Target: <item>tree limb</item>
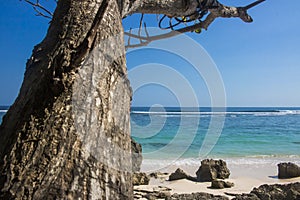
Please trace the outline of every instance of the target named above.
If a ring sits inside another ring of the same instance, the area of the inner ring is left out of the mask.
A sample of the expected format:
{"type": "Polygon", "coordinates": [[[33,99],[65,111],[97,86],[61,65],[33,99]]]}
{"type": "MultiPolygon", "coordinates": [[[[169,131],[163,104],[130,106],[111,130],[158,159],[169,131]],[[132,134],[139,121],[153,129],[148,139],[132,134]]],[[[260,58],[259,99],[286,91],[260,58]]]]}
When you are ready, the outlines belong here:
{"type": "Polygon", "coordinates": [[[181,28],[177,29],[176,30],[171,28],[172,29],[170,32],[163,34],[151,36],[147,35],[148,36],[144,36],[140,35],[141,31],[139,31],[138,35],[130,33],[125,33],[126,36],[138,39],[140,40],[140,44],[128,44],[127,43],[126,48],[133,48],[146,45],[153,41],[169,38],[182,33],[191,32],[198,30],[199,32],[197,33],[200,33],[202,29],[208,30],[207,29],[209,26],[215,19],[219,17],[224,18],[229,18],[233,17],[242,19],[245,22],[249,23],[253,21],[253,20],[249,14],[248,16],[247,10],[265,1],[266,0],[258,0],[246,6],[242,7],[236,7],[226,6],[220,3],[216,0],[207,0],[206,5],[208,9],[209,13],[208,15],[203,21],[201,20],[197,23],[196,24],[181,28]]]}
{"type": "Polygon", "coordinates": [[[163,34],[152,36],[144,36],[132,34],[131,32],[125,32],[124,34],[130,38],[132,37],[133,38],[139,39],[141,42],[138,44],[130,44],[126,45],[126,48],[134,48],[147,45],[151,42],[158,40],[169,38],[183,33],[190,32],[191,32],[197,29],[207,29],[209,25],[213,22],[216,17],[212,14],[210,13],[204,21],[194,25],[182,28],[175,30],[171,30],[170,32],[163,34]]]}
{"type": "Polygon", "coordinates": [[[201,0],[123,0],[122,17],[135,13],[156,14],[165,14],[169,16],[182,16],[187,15],[194,12],[199,3],[197,3],[203,1],[201,0]]]}

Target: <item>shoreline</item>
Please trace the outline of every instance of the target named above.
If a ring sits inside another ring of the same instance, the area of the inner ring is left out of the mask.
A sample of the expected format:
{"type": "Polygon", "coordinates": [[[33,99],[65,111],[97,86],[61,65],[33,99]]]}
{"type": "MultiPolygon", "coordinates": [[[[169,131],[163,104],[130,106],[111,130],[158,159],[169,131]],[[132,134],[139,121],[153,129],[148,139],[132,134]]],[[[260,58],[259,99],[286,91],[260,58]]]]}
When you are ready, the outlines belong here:
{"type": "MultiPolygon", "coordinates": [[[[281,162],[292,162],[299,165],[300,161],[299,159],[281,158],[271,158],[260,160],[262,159],[255,158],[256,161],[262,161],[261,163],[257,162],[253,162],[252,163],[253,159],[247,162],[247,158],[243,158],[244,162],[239,158],[239,163],[233,161],[237,159],[222,159],[226,162],[231,174],[228,179],[225,179],[225,181],[229,181],[234,183],[234,187],[230,188],[218,189],[210,189],[211,182],[195,182],[185,179],[178,180],[172,181],[167,181],[168,175],[157,179],[153,178],[150,179],[149,185],[145,185],[135,186],[136,189],[143,189],[147,190],[159,187],[167,187],[171,189],[171,194],[179,193],[178,194],[201,192],[209,193],[209,194],[226,196],[233,199],[233,196],[226,195],[225,193],[231,193],[236,194],[249,193],[254,187],[258,187],[264,184],[285,184],[297,182],[300,182],[300,177],[288,179],[277,179],[278,171],[277,165],[281,162]]],[[[142,162],[141,171],[149,174],[152,172],[172,173],[178,168],[180,168],[186,172],[187,174],[196,177],[196,172],[200,166],[200,159],[198,165],[180,163],[171,164],[159,170],[152,170],[150,169],[152,165],[149,165],[150,161],[146,160],[142,162]]]]}
{"type": "Polygon", "coordinates": [[[300,155],[292,155],[290,156],[273,156],[239,157],[214,157],[196,158],[162,159],[147,159],[143,158],[141,168],[141,172],[149,173],[157,171],[164,172],[171,172],[175,170],[179,167],[183,169],[188,173],[192,173],[189,175],[194,175],[196,171],[200,166],[201,160],[209,158],[209,159],[213,159],[217,160],[221,159],[226,162],[229,169],[242,167],[247,168],[273,168],[273,173],[275,169],[277,175],[277,164],[284,162],[291,162],[296,164],[300,166],[300,155]]]}

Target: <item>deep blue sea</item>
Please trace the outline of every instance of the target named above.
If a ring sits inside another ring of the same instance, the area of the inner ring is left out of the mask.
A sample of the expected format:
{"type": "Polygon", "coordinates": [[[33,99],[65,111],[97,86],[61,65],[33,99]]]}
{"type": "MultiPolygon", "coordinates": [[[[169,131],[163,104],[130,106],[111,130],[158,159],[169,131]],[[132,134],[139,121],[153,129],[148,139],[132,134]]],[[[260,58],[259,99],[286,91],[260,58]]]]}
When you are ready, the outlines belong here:
{"type": "Polygon", "coordinates": [[[151,163],[168,161],[197,162],[204,158],[213,158],[232,159],[239,160],[243,159],[259,161],[269,159],[300,161],[300,108],[243,107],[230,107],[225,109],[197,108],[163,108],[133,107],[131,111],[131,125],[132,135],[138,142],[142,144],[144,159],[151,163]]]}

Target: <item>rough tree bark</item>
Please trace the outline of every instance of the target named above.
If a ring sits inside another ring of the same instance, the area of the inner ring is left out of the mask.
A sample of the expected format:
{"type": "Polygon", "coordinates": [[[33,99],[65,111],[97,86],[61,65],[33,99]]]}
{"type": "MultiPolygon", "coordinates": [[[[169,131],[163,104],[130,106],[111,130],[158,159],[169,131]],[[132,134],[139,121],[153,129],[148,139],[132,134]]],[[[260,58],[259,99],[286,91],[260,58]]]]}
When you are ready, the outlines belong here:
{"type": "Polygon", "coordinates": [[[27,63],[25,77],[18,97],[5,116],[0,127],[0,199],[133,199],[133,194],[131,180],[131,147],[129,117],[131,94],[125,63],[125,55],[121,19],[127,15],[136,12],[154,12],[181,16],[195,12],[198,0],[168,0],[164,1],[148,0],[82,0],[78,1],[64,0],[59,1],[47,34],[44,40],[34,48],[32,55],[27,63]]]}
{"type": "Polygon", "coordinates": [[[0,181],[1,199],[93,199],[132,199],[131,173],[127,166],[131,166],[131,159],[126,159],[126,153],[130,156],[131,141],[129,131],[129,116],[131,92],[126,73],[121,18],[117,2],[113,0],[87,0],[77,1],[65,0],[59,2],[51,24],[46,37],[42,42],[34,48],[32,56],[27,63],[24,81],[18,97],[4,118],[0,130],[0,166],[1,176],[0,181]],[[119,149],[115,153],[110,149],[119,149]],[[100,157],[96,154],[102,153],[100,157]]]}

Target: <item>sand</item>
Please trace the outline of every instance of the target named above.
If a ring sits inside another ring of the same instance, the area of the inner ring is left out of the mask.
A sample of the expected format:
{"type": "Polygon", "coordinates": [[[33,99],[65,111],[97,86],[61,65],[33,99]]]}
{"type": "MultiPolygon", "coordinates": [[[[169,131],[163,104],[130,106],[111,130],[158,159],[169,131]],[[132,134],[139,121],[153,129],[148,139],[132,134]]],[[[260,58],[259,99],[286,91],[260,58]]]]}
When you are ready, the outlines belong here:
{"type": "MultiPolygon", "coordinates": [[[[171,194],[178,193],[182,193],[203,192],[210,193],[216,195],[223,195],[228,197],[233,198],[232,196],[225,195],[225,193],[233,193],[235,194],[248,193],[255,187],[265,184],[283,184],[295,182],[300,182],[300,177],[296,178],[288,179],[278,179],[277,174],[277,165],[273,162],[265,162],[262,164],[240,163],[236,164],[232,162],[227,163],[229,170],[230,168],[231,173],[230,178],[225,180],[232,182],[236,185],[232,188],[218,189],[210,189],[211,182],[195,182],[184,179],[173,181],[167,181],[168,176],[163,176],[157,179],[151,178],[149,185],[145,186],[135,186],[135,188],[144,189],[148,190],[160,186],[165,186],[171,189],[171,194]]],[[[172,173],[179,167],[185,171],[188,174],[192,176],[196,176],[195,173],[198,170],[199,166],[191,165],[170,165],[160,170],[160,172],[165,172],[172,173]]],[[[143,165],[142,169],[148,173],[149,173],[149,168],[147,171],[147,166],[143,165]]]]}

